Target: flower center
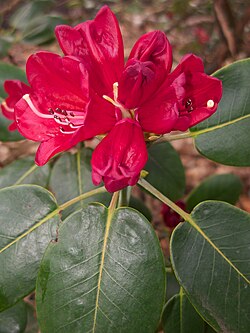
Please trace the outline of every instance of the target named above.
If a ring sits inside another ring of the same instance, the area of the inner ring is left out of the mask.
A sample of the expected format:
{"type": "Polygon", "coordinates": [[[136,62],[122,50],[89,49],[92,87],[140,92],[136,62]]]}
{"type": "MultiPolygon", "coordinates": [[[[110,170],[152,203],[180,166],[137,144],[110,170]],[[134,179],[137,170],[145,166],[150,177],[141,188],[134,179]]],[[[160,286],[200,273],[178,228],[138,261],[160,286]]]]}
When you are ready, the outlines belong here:
{"type": "Polygon", "coordinates": [[[135,113],[136,109],[126,109],[118,100],[118,82],[115,82],[113,85],[113,93],[114,99],[106,95],[101,96],[106,100],[112,104],[121,111],[122,118],[129,118],[134,119],[135,117],[135,113]]]}
{"type": "Polygon", "coordinates": [[[83,112],[74,110],[64,110],[58,107],[54,109],[51,107],[48,108],[48,114],[45,114],[41,112],[36,108],[34,104],[30,98],[29,94],[25,94],[22,98],[24,99],[30,108],[38,117],[46,119],[51,119],[55,121],[56,123],[60,125],[59,128],[60,132],[64,134],[73,134],[76,130],[77,129],[84,125],[84,120],[85,116],[83,112]]]}

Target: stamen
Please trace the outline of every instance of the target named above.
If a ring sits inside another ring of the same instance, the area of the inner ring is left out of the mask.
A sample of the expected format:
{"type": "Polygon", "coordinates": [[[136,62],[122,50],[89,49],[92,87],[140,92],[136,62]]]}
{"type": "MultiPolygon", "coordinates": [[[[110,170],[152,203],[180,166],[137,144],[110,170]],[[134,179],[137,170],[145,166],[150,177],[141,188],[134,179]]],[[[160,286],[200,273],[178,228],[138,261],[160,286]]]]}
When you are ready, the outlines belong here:
{"type": "Polygon", "coordinates": [[[109,102],[115,106],[117,106],[115,101],[113,99],[106,95],[103,95],[102,97],[109,102]]]}
{"type": "Polygon", "coordinates": [[[186,106],[187,109],[191,104],[192,106],[192,100],[190,99],[189,98],[186,102],[185,106],[186,106]]]}
{"type": "Polygon", "coordinates": [[[48,112],[52,115],[54,114],[54,112],[52,108],[50,108],[52,107],[48,108],[48,112]]]}
{"type": "Polygon", "coordinates": [[[6,101],[3,101],[2,104],[7,111],[10,112],[14,112],[14,108],[10,108],[7,104],[6,101]]]}
{"type": "Polygon", "coordinates": [[[47,115],[40,112],[34,105],[29,96],[29,94],[25,94],[22,98],[24,99],[32,111],[38,116],[42,118],[49,119],[53,119],[53,116],[51,115],[47,115]]]}
{"type": "Polygon", "coordinates": [[[76,132],[74,131],[68,131],[66,130],[62,127],[60,127],[60,132],[64,134],[72,134],[76,132]]]}
{"type": "Polygon", "coordinates": [[[213,108],[215,104],[213,100],[208,100],[207,103],[207,107],[209,108],[213,108]]]}
{"type": "Polygon", "coordinates": [[[118,82],[115,82],[113,85],[113,91],[114,97],[114,101],[117,102],[118,96],[118,82]]]}
{"type": "Polygon", "coordinates": [[[74,125],[76,124],[71,123],[67,124],[72,128],[76,128],[75,129],[79,128],[85,124],[74,125]]]}

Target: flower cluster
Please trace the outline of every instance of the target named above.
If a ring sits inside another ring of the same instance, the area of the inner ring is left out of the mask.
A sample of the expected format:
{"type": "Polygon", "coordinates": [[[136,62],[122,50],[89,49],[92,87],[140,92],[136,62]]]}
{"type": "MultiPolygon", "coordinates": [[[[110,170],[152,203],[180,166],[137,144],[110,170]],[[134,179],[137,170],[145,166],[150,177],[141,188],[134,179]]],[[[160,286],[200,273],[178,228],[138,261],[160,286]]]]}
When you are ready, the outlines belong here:
{"type": "Polygon", "coordinates": [[[98,13],[94,20],[82,23],[73,28],[65,25],[57,26],[55,32],[60,46],[64,54],[64,57],[48,52],[39,52],[30,56],[27,62],[26,71],[30,87],[19,81],[7,81],[4,86],[9,96],[2,105],[2,109],[7,118],[15,120],[10,129],[17,127],[23,136],[40,143],[36,156],[36,164],[43,165],[53,156],[74,146],[79,142],[98,136],[104,137],[93,152],[92,163],[93,182],[97,185],[103,180],[108,191],[113,192],[136,183],[147,160],[147,152],[145,140],[151,133],[159,135],[175,130],[184,131],[205,119],[215,112],[222,95],[222,86],[219,80],[205,74],[201,59],[191,54],[185,56],[171,74],[172,60],[172,51],[168,40],[162,31],[154,31],[143,35],[135,44],[125,65],[124,63],[123,42],[117,19],[108,7],[104,6],[98,13]]]}

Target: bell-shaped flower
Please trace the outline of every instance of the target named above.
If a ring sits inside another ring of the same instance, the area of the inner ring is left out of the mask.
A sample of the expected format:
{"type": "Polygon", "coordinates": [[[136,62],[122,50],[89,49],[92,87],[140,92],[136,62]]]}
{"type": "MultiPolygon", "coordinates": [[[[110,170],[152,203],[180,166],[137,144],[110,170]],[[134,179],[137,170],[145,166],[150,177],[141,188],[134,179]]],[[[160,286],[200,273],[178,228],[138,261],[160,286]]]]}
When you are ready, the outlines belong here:
{"type": "Polygon", "coordinates": [[[30,91],[30,87],[24,83],[19,80],[6,80],[4,83],[4,89],[8,95],[8,97],[2,102],[1,106],[2,112],[5,117],[13,122],[9,125],[8,130],[12,131],[17,129],[16,120],[15,122],[14,108],[15,104],[21,99],[23,95],[28,94],[30,91]]]}
{"type": "Polygon", "coordinates": [[[15,106],[15,115],[18,128],[21,133],[27,138],[32,140],[41,142],[36,155],[36,164],[43,165],[53,156],[57,153],[68,149],[75,145],[79,142],[93,137],[98,134],[105,133],[113,127],[115,121],[112,108],[107,105],[105,115],[102,111],[102,106],[105,102],[103,99],[95,95],[90,99],[90,94],[87,71],[79,60],[68,57],[61,57],[55,54],[47,52],[40,52],[33,55],[28,59],[26,69],[27,75],[31,88],[31,92],[23,96],[15,106]],[[94,118],[92,111],[94,108],[94,118]]]}
{"type": "Polygon", "coordinates": [[[92,174],[93,184],[98,185],[103,179],[106,189],[110,192],[115,192],[129,185],[131,186],[136,184],[140,176],[140,172],[146,163],[147,159],[147,153],[146,146],[142,130],[139,123],[129,118],[125,118],[118,122],[111,131],[99,144],[95,149],[92,156],[92,174]]]}
{"type": "Polygon", "coordinates": [[[222,82],[216,78],[209,76],[204,73],[204,67],[201,59],[194,55],[190,54],[183,57],[180,63],[168,78],[168,83],[175,87],[176,93],[178,100],[178,107],[179,115],[178,120],[173,129],[184,131],[209,117],[217,110],[218,104],[222,96],[222,82]]]}

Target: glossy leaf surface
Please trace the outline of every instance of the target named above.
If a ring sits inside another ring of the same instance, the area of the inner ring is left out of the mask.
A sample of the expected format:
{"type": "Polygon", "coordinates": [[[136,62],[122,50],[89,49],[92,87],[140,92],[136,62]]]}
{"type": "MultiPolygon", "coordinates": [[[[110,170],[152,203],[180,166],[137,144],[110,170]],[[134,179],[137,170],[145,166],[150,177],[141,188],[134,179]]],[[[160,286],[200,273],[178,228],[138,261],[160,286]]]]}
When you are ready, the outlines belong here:
{"type": "Polygon", "coordinates": [[[238,176],[231,174],[221,174],[219,175],[215,175],[207,178],[197,187],[191,192],[186,200],[187,209],[190,211],[199,203],[206,200],[215,200],[224,201],[232,204],[236,203],[242,190],[242,184],[238,176]]]}
{"type": "Polygon", "coordinates": [[[196,311],[188,299],[184,292],[180,292],[180,294],[176,295],[169,300],[164,309],[162,318],[162,322],[164,333],[210,333],[215,332],[200,316],[196,311]]]}
{"type": "Polygon", "coordinates": [[[250,232],[250,216],[249,214],[226,203],[211,201],[200,203],[191,213],[190,223],[184,223],[180,225],[174,230],[171,241],[171,258],[177,278],[194,306],[209,323],[213,327],[219,332],[248,333],[250,325],[249,309],[250,287],[250,261],[249,256],[250,232]]]}
{"type": "Polygon", "coordinates": [[[5,188],[0,190],[0,263],[1,270],[0,279],[0,311],[6,309],[31,292],[35,287],[36,278],[41,258],[49,242],[56,237],[56,229],[59,222],[59,216],[50,217],[47,215],[57,209],[57,205],[52,194],[39,186],[31,185],[21,185],[5,188]]]}
{"type": "Polygon", "coordinates": [[[23,333],[26,326],[27,320],[27,308],[26,304],[22,301],[12,307],[0,313],[0,332],[3,333],[23,333]]]}
{"type": "MultiPolygon", "coordinates": [[[[52,169],[51,174],[50,182],[49,186],[56,198],[59,204],[61,204],[67,201],[93,189],[98,188],[92,184],[92,179],[90,161],[92,153],[91,149],[87,149],[83,148],[75,154],[68,153],[64,153],[55,163],[52,169]]],[[[111,195],[107,193],[102,193],[104,194],[99,194],[84,200],[84,202],[78,202],[77,204],[73,205],[63,212],[63,218],[81,207],[81,205],[86,204],[90,202],[100,202],[104,204],[108,205],[111,198],[111,195]]]]}
{"type": "Polygon", "coordinates": [[[1,188],[13,185],[26,184],[34,184],[39,185],[45,187],[47,186],[50,170],[49,164],[42,167],[38,167],[34,162],[34,158],[29,157],[27,158],[19,159],[4,167],[0,171],[0,188],[1,188]]]}
{"type": "Polygon", "coordinates": [[[192,133],[195,137],[195,144],[199,152],[208,158],[217,162],[228,165],[243,166],[250,166],[250,150],[245,148],[250,146],[250,134],[249,130],[250,124],[250,59],[241,60],[223,68],[213,75],[223,81],[223,97],[216,112],[210,118],[191,129],[192,133]]]}
{"type": "Polygon", "coordinates": [[[97,204],[92,204],[69,216],[59,228],[58,242],[49,244],[43,259],[38,277],[37,288],[37,300],[38,318],[42,332],[72,332],[76,333],[89,332],[97,333],[109,332],[152,333],[157,327],[163,305],[165,293],[165,272],[163,259],[158,240],[150,224],[141,214],[131,208],[121,208],[115,211],[113,216],[109,215],[108,211],[104,206],[97,204]]]}
{"type": "Polygon", "coordinates": [[[148,161],[144,169],[150,173],[146,176],[146,180],[165,195],[174,201],[178,200],[179,198],[183,196],[185,188],[185,176],[184,169],[178,154],[170,144],[166,142],[158,144],[152,145],[148,150],[148,161]]]}

